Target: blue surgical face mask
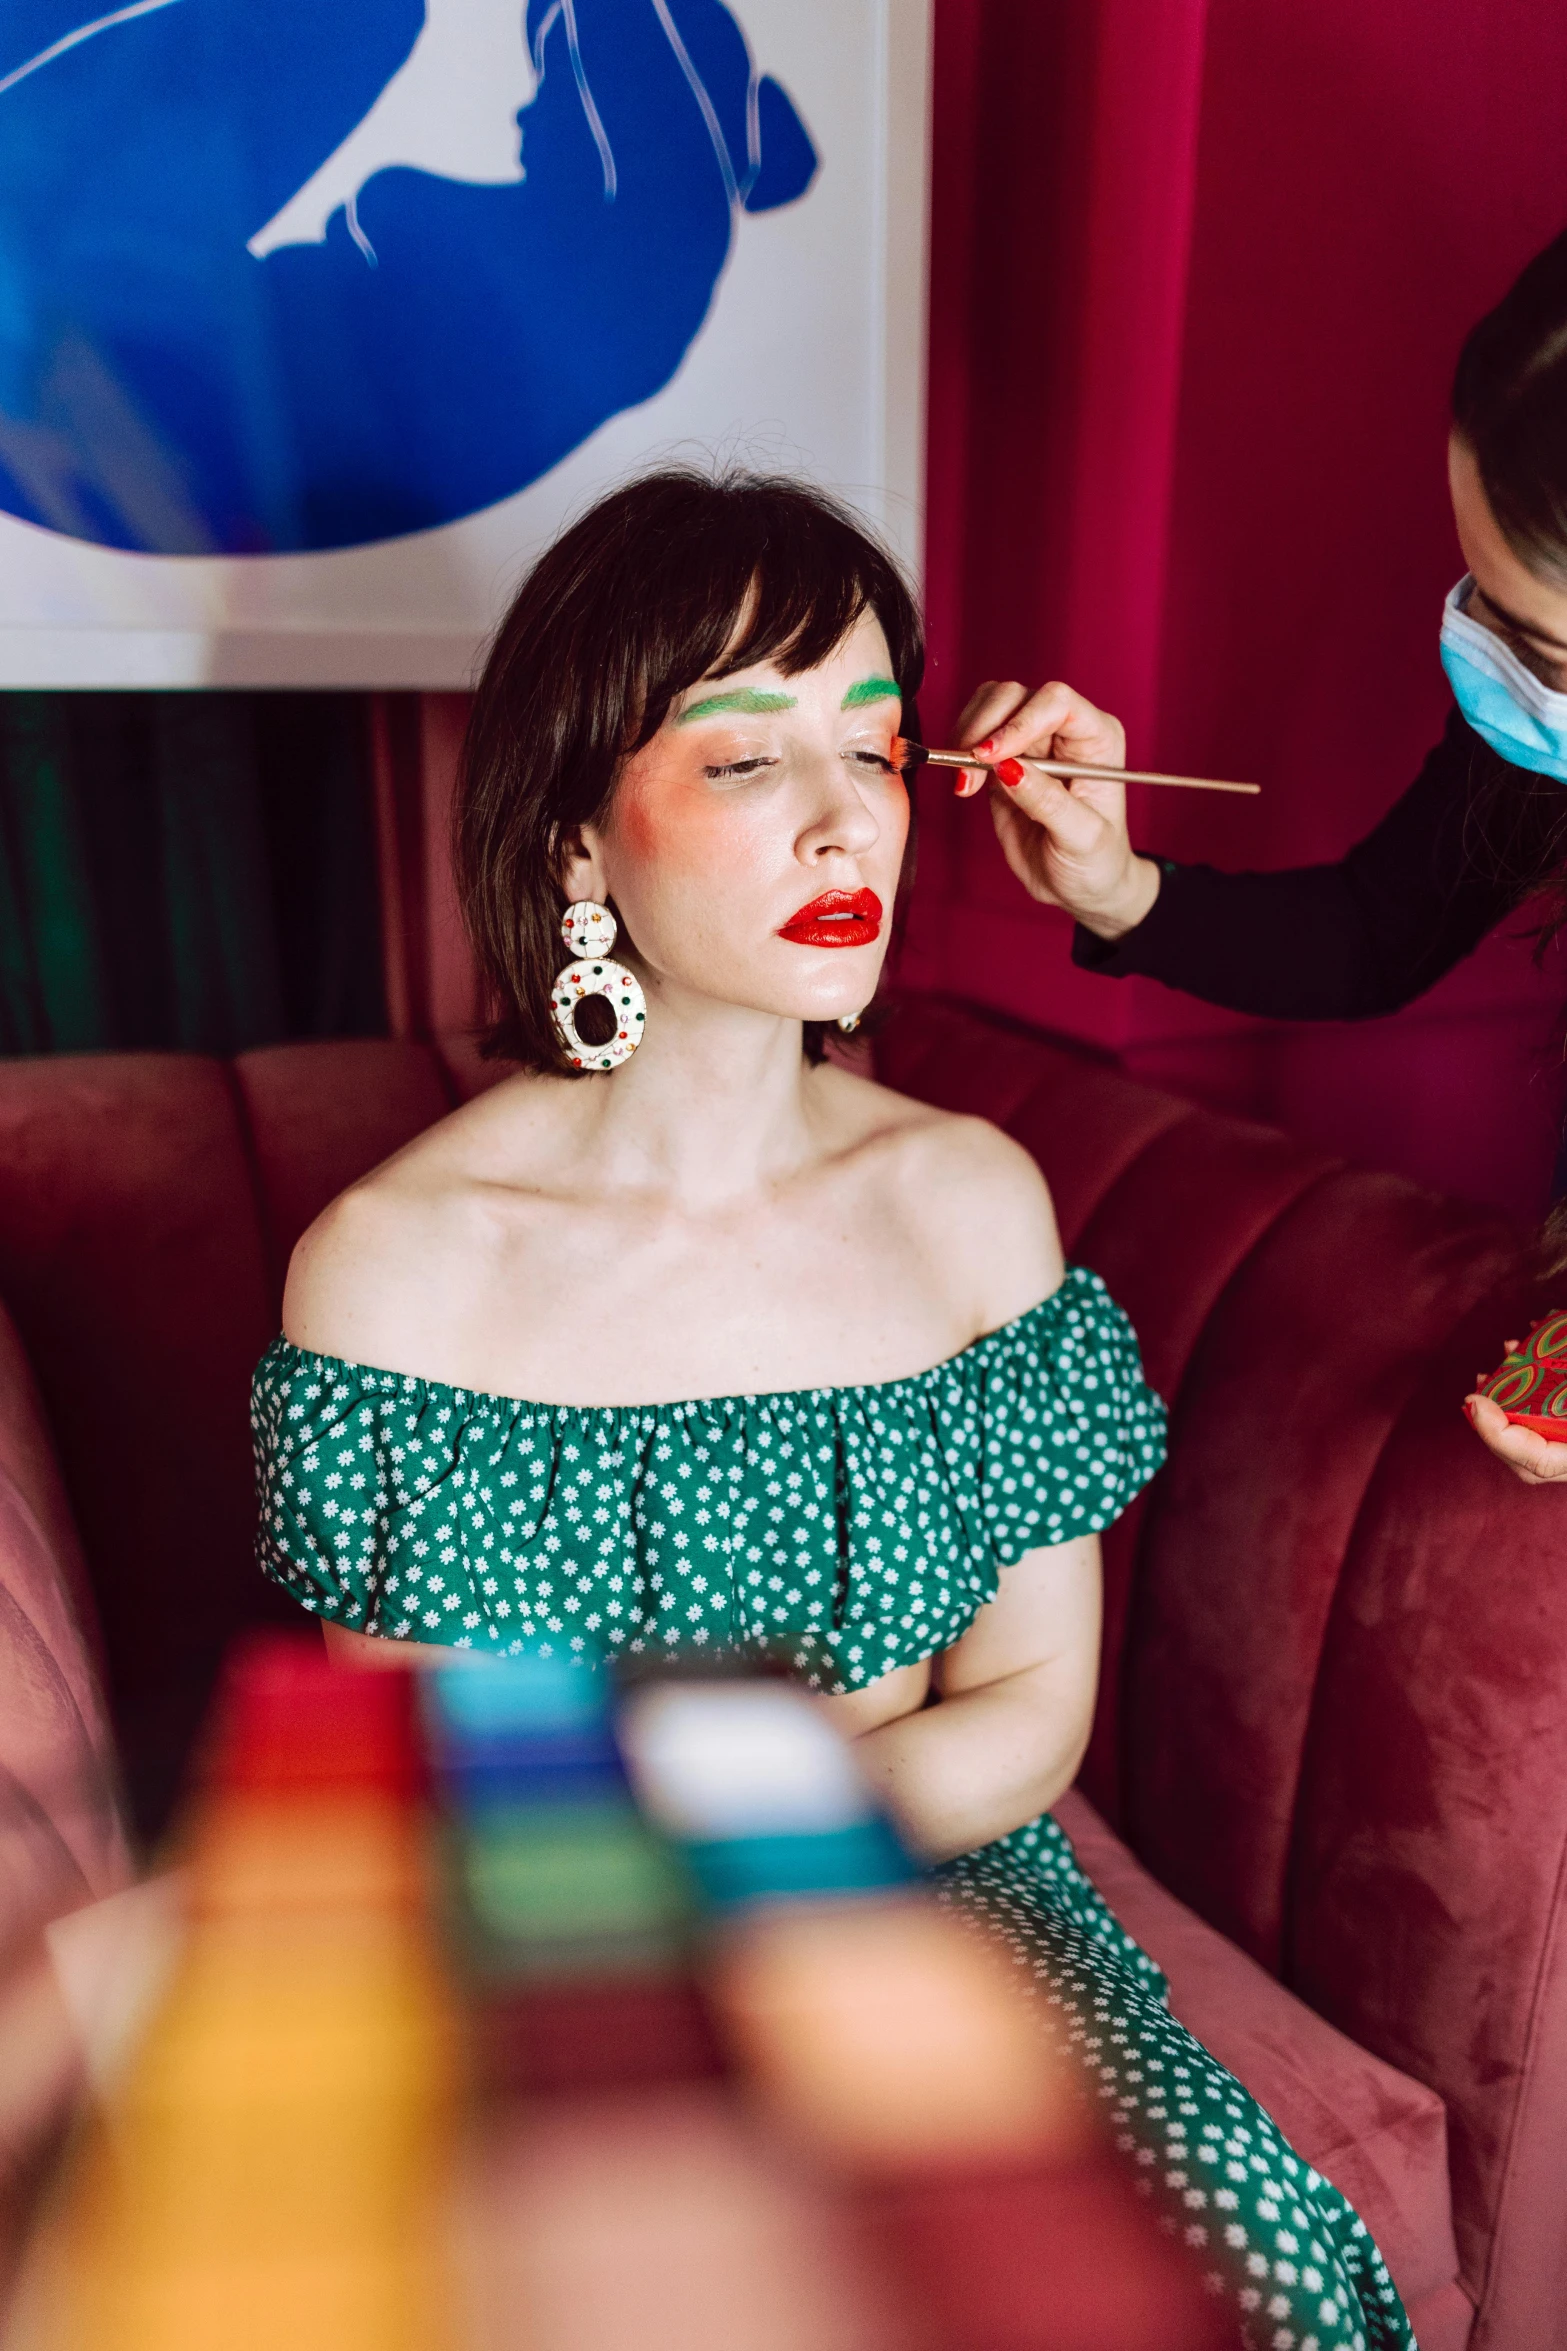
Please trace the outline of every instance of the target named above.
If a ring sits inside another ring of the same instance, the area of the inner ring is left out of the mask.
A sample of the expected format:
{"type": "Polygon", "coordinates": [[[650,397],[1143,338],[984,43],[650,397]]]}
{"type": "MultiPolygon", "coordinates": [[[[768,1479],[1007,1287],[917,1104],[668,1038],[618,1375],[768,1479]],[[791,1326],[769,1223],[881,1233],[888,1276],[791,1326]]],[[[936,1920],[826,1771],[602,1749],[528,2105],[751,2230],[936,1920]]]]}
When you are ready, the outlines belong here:
{"type": "Polygon", "coordinates": [[[1528,669],[1504,640],[1469,617],[1466,609],[1475,584],[1472,575],[1466,575],[1446,597],[1441,630],[1440,657],[1465,720],[1506,762],[1567,783],[1567,692],[1551,691],[1528,669]]]}

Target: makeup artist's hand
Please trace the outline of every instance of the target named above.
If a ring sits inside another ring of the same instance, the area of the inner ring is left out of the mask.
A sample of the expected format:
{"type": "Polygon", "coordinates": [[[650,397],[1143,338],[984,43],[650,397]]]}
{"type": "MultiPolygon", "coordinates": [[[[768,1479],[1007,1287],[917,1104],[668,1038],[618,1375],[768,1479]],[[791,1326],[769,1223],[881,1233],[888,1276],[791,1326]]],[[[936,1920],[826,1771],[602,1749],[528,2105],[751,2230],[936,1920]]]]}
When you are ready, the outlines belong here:
{"type": "Polygon", "coordinates": [[[1501,1407],[1491,1398],[1474,1392],[1465,1401],[1470,1422],[1484,1444],[1524,1482],[1532,1486],[1567,1482],[1567,1444],[1555,1443],[1530,1430],[1510,1422],[1501,1407]]]}
{"type": "Polygon", "coordinates": [[[1009,865],[1031,895],[1042,903],[1058,905],[1101,938],[1112,939],[1143,920],[1159,892],[1160,868],[1133,851],[1127,832],[1124,788],[1120,783],[1086,776],[1067,782],[1025,767],[1004,765],[1027,756],[1119,767],[1125,763],[1125,734],[1119,722],[1058,681],[1030,693],[1020,684],[991,682],[979,687],[958,722],[958,748],[982,748],[998,768],[963,770],[956,789],[968,797],[989,786],[992,818],[1009,865]]]}

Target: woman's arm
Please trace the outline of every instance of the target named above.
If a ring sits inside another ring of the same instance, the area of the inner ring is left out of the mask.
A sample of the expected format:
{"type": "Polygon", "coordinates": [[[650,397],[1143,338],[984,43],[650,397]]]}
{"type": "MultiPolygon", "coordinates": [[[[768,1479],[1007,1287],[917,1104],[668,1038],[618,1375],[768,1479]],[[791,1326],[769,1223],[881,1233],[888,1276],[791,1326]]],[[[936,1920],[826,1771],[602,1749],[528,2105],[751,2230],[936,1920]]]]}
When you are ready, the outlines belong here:
{"type": "Polygon", "coordinates": [[[376,1669],[437,1668],[467,1660],[473,1653],[456,1651],[453,1647],[365,1634],[324,1621],[321,1628],[330,1662],[340,1666],[376,1669]]]}
{"type": "Polygon", "coordinates": [[[934,1662],[931,1676],[939,1701],[861,1732],[856,1743],[862,1766],[916,1850],[929,1860],[943,1860],[976,1848],[1038,1816],[1071,1784],[1087,1744],[1096,1693],[1100,1627],[1100,1556],[1097,1536],[1085,1536],[1053,1548],[1033,1551],[1002,1573],[1000,1590],[957,1643],[934,1662]]]}
{"type": "Polygon", "coordinates": [[[1561,785],[1502,766],[1456,713],[1415,780],[1374,829],[1335,863],[1270,872],[1221,872],[1207,866],[1169,867],[1146,918],[1112,940],[1080,926],[1072,951],[1077,964],[1111,977],[1140,973],[1232,1009],[1283,1019],[1363,1019],[1391,1013],[1426,992],[1525,899],[1567,848],[1561,785]]]}
{"type": "MultiPolygon", "coordinates": [[[[1063,906],[1077,921],[1073,961],[1105,977],[1146,976],[1228,1009],[1280,1019],[1363,1019],[1392,1012],[1422,994],[1463,958],[1567,856],[1567,799],[1558,783],[1505,766],[1455,711],[1416,779],[1372,831],[1335,863],[1265,872],[1160,863],[1134,855],[1127,837],[1122,789],[1101,782],[1065,786],[1027,770],[1014,790],[991,789],[996,824],[1009,864],[1035,898],[1063,906]]],[[[1023,697],[1020,687],[984,688],[962,721],[968,732],[987,724],[999,758],[1027,751],[1108,759],[1113,725],[1065,687],[1053,686],[1023,700],[1004,724],[993,724],[1000,697],[1023,697]],[[1089,748],[1096,720],[1104,741],[1089,748]]]]}

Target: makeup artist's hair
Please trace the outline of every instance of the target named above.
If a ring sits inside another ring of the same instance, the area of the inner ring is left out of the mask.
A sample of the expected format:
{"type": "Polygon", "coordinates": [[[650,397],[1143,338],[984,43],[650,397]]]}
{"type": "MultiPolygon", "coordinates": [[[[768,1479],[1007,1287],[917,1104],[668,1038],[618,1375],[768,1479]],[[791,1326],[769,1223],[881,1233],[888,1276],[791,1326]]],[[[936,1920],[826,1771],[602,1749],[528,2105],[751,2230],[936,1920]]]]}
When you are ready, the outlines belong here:
{"type": "Polygon", "coordinates": [[[1505,540],[1523,563],[1556,586],[1567,585],[1567,236],[1565,232],[1531,260],[1498,305],[1471,328],[1458,359],[1452,402],[1453,425],[1474,456],[1489,505],[1505,540]]]}
{"type": "MultiPolygon", "coordinates": [[[[1508,546],[1529,569],[1558,588],[1567,584],[1567,236],[1565,232],[1531,260],[1498,305],[1472,328],[1460,352],[1452,396],[1453,426],[1472,454],[1492,513],[1508,546]]],[[[1520,898],[1534,894],[1536,959],[1567,925],[1567,795],[1558,781],[1514,768],[1477,744],[1470,755],[1482,771],[1472,779],[1469,816],[1472,861],[1516,884],[1520,898]],[[1514,844],[1527,841],[1526,856],[1514,844]]],[[[1567,1199],[1552,1208],[1540,1237],[1539,1270],[1549,1276],[1567,1270],[1567,1199]]]]}
{"type": "MultiPolygon", "coordinates": [[[[1458,360],[1452,396],[1453,427],[1472,453],[1492,513],[1510,550],[1531,570],[1557,587],[1567,585],[1567,236],[1565,232],[1531,260],[1500,302],[1468,332],[1458,360]]],[[[1471,859],[1491,877],[1512,885],[1521,898],[1542,887],[1550,892],[1540,932],[1542,947],[1567,921],[1567,796],[1557,779],[1529,774],[1476,744],[1467,818],[1471,859]]]]}
{"type": "MultiPolygon", "coordinates": [[[[486,993],[489,1025],[481,1050],[537,1070],[574,1075],[553,1030],[549,1007],[553,979],[568,955],[560,934],[562,838],[575,827],[603,818],[624,761],[654,737],[676,696],[694,684],[769,659],[790,675],[821,664],[866,611],[880,622],[905,705],[904,731],[915,731],[911,704],[923,673],[923,634],[913,599],[895,563],[848,511],[826,495],[788,479],[672,468],[649,474],[601,499],[554,543],[527,575],[495,637],[479,684],[460,761],[453,813],[453,856],[458,895],[486,993]]],[[[820,1058],[822,1028],[807,1023],[807,1052],[820,1058]]],[[[579,1021],[588,1038],[594,1012],[608,1009],[585,1003],[579,1021]]]]}

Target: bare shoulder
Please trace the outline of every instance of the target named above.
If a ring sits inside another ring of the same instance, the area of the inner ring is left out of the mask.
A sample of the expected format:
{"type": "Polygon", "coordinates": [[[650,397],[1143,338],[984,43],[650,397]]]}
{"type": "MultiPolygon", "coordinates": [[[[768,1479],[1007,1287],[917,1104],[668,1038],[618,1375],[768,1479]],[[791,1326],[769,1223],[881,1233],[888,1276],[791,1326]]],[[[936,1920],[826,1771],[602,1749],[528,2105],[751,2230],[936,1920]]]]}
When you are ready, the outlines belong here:
{"type": "Polygon", "coordinates": [[[402,1357],[420,1352],[432,1303],[471,1279],[476,1240],[482,1244],[483,1205],[498,1137],[504,1131],[512,1167],[526,1158],[526,1142],[540,1106],[529,1080],[510,1080],[440,1120],[339,1194],[303,1234],[291,1257],[283,1302],[284,1335],[304,1349],[395,1369],[418,1368],[402,1357]]]}
{"type": "Polygon", "coordinates": [[[1063,1253],[1049,1188],[1032,1156],[994,1125],[982,1118],[946,1113],[910,1132],[904,1145],[903,1192],[910,1217],[975,1302],[977,1330],[996,1329],[1040,1302],[1060,1285],[1064,1271],[1063,1253]]]}
{"type": "Polygon", "coordinates": [[[924,1255],[972,1308],[977,1333],[1010,1321],[1059,1287],[1065,1267],[1049,1189],[1032,1155],[986,1119],[944,1111],[865,1080],[847,1078],[861,1098],[844,1106],[863,1124],[867,1156],[875,1162],[877,1180],[924,1255]]]}

